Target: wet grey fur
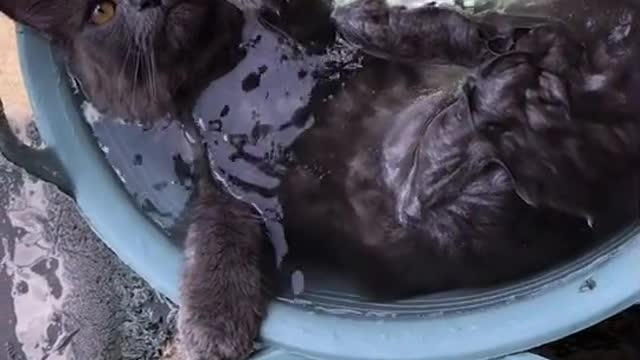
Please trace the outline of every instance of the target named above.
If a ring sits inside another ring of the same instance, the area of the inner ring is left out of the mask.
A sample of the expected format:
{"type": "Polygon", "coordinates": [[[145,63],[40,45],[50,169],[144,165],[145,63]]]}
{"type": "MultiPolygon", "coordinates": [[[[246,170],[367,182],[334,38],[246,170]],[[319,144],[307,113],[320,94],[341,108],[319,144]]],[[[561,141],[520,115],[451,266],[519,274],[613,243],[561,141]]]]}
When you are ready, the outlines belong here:
{"type": "MultiPolygon", "coordinates": [[[[347,39],[372,55],[366,62],[372,66],[354,75],[332,102],[320,110],[326,122],[301,138],[294,148],[299,163],[287,175],[282,191],[287,238],[298,251],[325,255],[357,278],[376,296],[390,298],[459,287],[494,284],[535,272],[577,253],[589,244],[584,217],[597,215],[612,176],[625,176],[625,167],[637,163],[640,130],[633,115],[637,114],[635,61],[637,45],[608,43],[600,33],[589,39],[577,30],[542,21],[513,24],[508,16],[470,19],[456,13],[425,8],[402,15],[404,8],[387,8],[383,1],[365,0],[335,13],[338,29],[347,39]],[[441,83],[429,76],[435,64],[451,64],[456,71],[441,83]],[[332,172],[321,180],[308,168],[311,163],[332,172]],[[435,27],[452,33],[424,33],[422,17],[435,27]]],[[[180,332],[189,360],[239,359],[250,353],[273,292],[273,257],[259,217],[248,206],[215,189],[207,189],[194,213],[186,244],[187,265],[182,290],[180,332]]],[[[120,67],[107,66],[97,58],[95,45],[106,37],[84,31],[78,22],[60,24],[36,11],[36,17],[6,5],[16,0],[0,0],[0,9],[67,42],[72,61],[88,86],[88,94],[116,114],[144,117],[177,110],[171,100],[178,93],[167,87],[173,78],[164,76],[158,87],[138,87],[130,67],[121,79],[127,86],[111,88],[120,67]],[[81,39],[69,46],[69,34],[79,34],[81,39]]],[[[205,12],[192,11],[190,19],[199,24],[204,13],[220,19],[209,32],[215,48],[198,56],[213,61],[234,43],[241,16],[220,2],[208,1],[205,12]]],[[[187,43],[198,47],[169,48],[168,59],[201,50],[186,34],[187,43]]],[[[124,46],[103,49],[111,53],[104,59],[123,59],[124,46]]],[[[60,16],[60,11],[37,0],[22,1],[60,16]]],[[[635,21],[628,38],[638,39],[635,21]]],[[[183,72],[178,83],[189,85],[183,72]]],[[[125,16],[122,27],[134,24],[125,16]]],[[[125,33],[141,34],[137,27],[125,33]]]]}
{"type": "Polygon", "coordinates": [[[189,360],[236,359],[247,357],[253,349],[252,343],[257,339],[262,320],[266,314],[267,307],[274,294],[275,265],[272,261],[273,251],[263,229],[261,217],[253,211],[250,205],[242,203],[229,195],[203,184],[204,192],[193,213],[192,223],[187,234],[185,246],[186,269],[181,290],[181,310],[179,320],[179,328],[183,351],[189,360]]]}

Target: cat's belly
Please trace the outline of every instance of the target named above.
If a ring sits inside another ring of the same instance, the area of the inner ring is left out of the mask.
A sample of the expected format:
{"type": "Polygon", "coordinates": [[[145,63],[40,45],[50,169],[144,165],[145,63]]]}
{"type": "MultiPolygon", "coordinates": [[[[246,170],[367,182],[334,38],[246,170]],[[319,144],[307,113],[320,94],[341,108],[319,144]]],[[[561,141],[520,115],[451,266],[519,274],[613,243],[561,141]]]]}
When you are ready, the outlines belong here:
{"type": "MultiPolygon", "coordinates": [[[[367,255],[360,251],[364,244],[398,241],[401,237],[381,239],[385,233],[362,223],[380,224],[385,218],[395,222],[396,204],[385,187],[377,183],[365,193],[381,204],[379,209],[354,208],[346,183],[353,160],[360,157],[376,162],[370,155],[381,150],[388,124],[421,93],[420,89],[448,84],[460,76],[458,70],[438,72],[438,77],[423,69],[374,60],[361,69],[340,68],[354,63],[354,55],[330,49],[325,55],[297,54],[286,41],[254,24],[246,36],[250,45],[246,58],[234,70],[212,84],[199,100],[195,113],[207,145],[212,174],[236,197],[253,205],[263,216],[279,262],[287,254],[291,245],[302,252],[323,253],[326,258],[347,254],[367,255]],[[372,230],[363,234],[362,228],[372,230]]],[[[377,164],[370,167],[373,183],[379,177],[377,164]]]]}
{"type": "MultiPolygon", "coordinates": [[[[463,157],[469,137],[458,124],[469,124],[463,113],[449,113],[448,98],[440,91],[432,98],[425,89],[452,87],[465,71],[439,72],[439,78],[422,69],[384,63],[378,68],[367,67],[354,73],[331,95],[318,91],[320,77],[313,75],[334,67],[352,63],[352,54],[340,59],[341,52],[316,55],[298,53],[283,39],[253,23],[247,30],[248,55],[234,70],[212,84],[199,100],[195,113],[209,150],[208,154],[213,175],[236,197],[251,204],[262,214],[279,261],[287,254],[289,247],[335,261],[354,273],[378,293],[396,295],[470,285],[484,284],[511,278],[550,263],[574,246],[559,247],[555,238],[535,235],[521,238],[515,224],[523,203],[514,195],[508,176],[496,168],[476,168],[481,162],[463,157]],[[396,182],[384,182],[382,170],[390,158],[396,165],[416,169],[415,181],[406,182],[411,198],[419,199],[418,210],[407,208],[417,202],[399,202],[396,182]],[[434,126],[422,126],[435,116],[441,113],[434,126]],[[381,156],[386,147],[399,158],[381,156]],[[407,131],[388,132],[394,124],[407,131]],[[412,223],[402,218],[401,213],[410,215],[412,223]],[[418,100],[419,107],[410,107],[418,100]]],[[[526,223],[523,228],[537,228],[526,223]]]]}
{"type": "Polygon", "coordinates": [[[488,168],[482,176],[470,179],[457,196],[444,204],[428,207],[422,204],[421,217],[413,223],[405,224],[397,217],[395,199],[384,186],[347,192],[339,185],[345,181],[341,176],[326,176],[320,180],[307,170],[291,170],[287,179],[291,183],[285,183],[287,193],[283,198],[283,225],[292,254],[303,271],[306,260],[332,265],[340,272],[351,275],[371,296],[382,298],[397,298],[458,288],[488,286],[517,279],[545,269],[577,254],[592,244],[591,234],[585,223],[577,219],[543,209],[533,209],[520,200],[513,190],[508,174],[502,168],[488,168]]]}

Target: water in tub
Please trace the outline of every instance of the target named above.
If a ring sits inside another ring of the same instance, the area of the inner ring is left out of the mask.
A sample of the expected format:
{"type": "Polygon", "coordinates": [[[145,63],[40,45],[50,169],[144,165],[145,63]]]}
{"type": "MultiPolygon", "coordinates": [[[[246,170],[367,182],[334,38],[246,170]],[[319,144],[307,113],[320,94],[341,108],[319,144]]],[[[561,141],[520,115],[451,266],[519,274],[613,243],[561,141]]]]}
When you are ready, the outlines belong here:
{"type": "MultiPolygon", "coordinates": [[[[193,112],[197,124],[205,138],[211,154],[213,173],[235,196],[254,205],[264,218],[280,261],[288,251],[281,224],[282,209],[274,192],[286,168],[281,165],[288,155],[287,149],[298,136],[313,125],[314,120],[307,111],[312,92],[323,72],[333,74],[331,81],[338,82],[337,67],[345,69],[359,67],[352,51],[342,47],[333,48],[323,54],[308,56],[276,32],[267,29],[254,18],[249,18],[244,30],[244,45],[247,55],[231,72],[216,80],[204,91],[193,112]]],[[[126,188],[143,210],[168,233],[172,234],[189,205],[195,182],[192,139],[173,119],[167,118],[147,127],[115,119],[105,119],[87,100],[82,100],[82,109],[107,159],[126,188]]],[[[300,271],[292,271],[291,283],[296,293],[302,291],[304,277],[300,271]]],[[[81,98],[81,88],[78,84],[77,91],[81,98]]]]}
{"type": "MultiPolygon", "coordinates": [[[[277,192],[291,156],[290,145],[317,122],[310,108],[313,99],[322,102],[331,100],[331,94],[323,93],[323,82],[340,85],[341,72],[347,72],[359,66],[359,57],[350,50],[338,44],[316,55],[306,53],[275,32],[266,29],[255,19],[249,19],[244,30],[244,46],[248,54],[232,71],[212,83],[201,96],[193,113],[195,120],[208,145],[213,174],[234,196],[253,205],[263,216],[276,250],[277,259],[282,261],[288,250],[281,223],[283,212],[277,192]]],[[[83,109],[105,154],[125,186],[143,210],[170,234],[185,210],[194,186],[192,161],[193,155],[189,138],[175,122],[165,119],[147,128],[119,121],[106,121],[85,101],[83,109]]],[[[487,4],[499,9],[507,7],[510,1],[491,2],[439,1],[444,6],[475,6],[477,11],[487,4]]],[[[291,279],[293,292],[302,292],[306,274],[295,270],[291,279]]],[[[529,8],[529,2],[520,2],[521,6],[529,8]]],[[[322,176],[323,169],[317,169],[318,176],[322,176]]],[[[412,7],[421,2],[411,2],[412,7]]]]}

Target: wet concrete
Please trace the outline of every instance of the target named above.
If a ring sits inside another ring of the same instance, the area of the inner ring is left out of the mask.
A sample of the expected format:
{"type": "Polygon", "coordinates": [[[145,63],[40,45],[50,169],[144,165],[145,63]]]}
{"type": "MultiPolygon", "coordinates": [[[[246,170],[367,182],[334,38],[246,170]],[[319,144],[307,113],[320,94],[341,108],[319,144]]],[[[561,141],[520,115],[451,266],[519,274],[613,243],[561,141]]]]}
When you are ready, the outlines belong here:
{"type": "MultiPolygon", "coordinates": [[[[55,187],[32,178],[0,157],[0,359],[13,360],[158,359],[161,355],[161,348],[174,332],[175,307],[168,303],[127,267],[94,235],[78,211],[73,201],[58,191],[55,187]]],[[[23,127],[22,134],[28,133],[23,127]]]]}

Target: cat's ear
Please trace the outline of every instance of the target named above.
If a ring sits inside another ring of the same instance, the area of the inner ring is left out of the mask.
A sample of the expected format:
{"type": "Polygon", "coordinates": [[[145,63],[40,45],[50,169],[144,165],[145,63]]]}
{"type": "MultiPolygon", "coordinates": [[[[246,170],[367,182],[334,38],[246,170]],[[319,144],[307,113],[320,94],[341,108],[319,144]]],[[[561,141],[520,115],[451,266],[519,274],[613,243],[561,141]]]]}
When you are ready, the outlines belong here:
{"type": "Polygon", "coordinates": [[[63,35],[66,22],[70,19],[69,14],[64,14],[68,9],[68,3],[57,0],[0,0],[0,11],[15,21],[22,24],[27,25],[37,30],[52,36],[59,36],[63,35]]]}

